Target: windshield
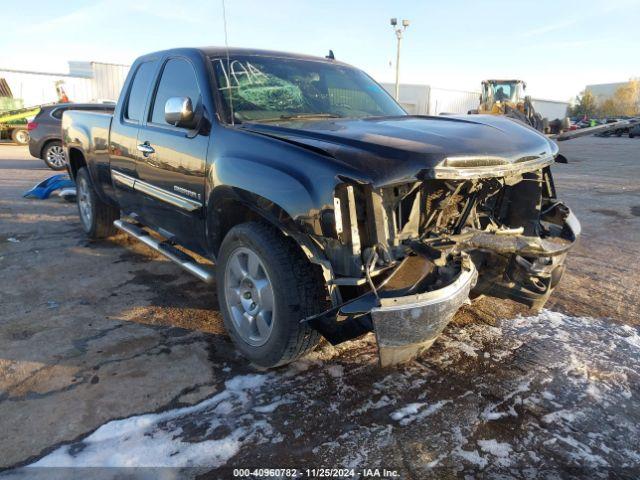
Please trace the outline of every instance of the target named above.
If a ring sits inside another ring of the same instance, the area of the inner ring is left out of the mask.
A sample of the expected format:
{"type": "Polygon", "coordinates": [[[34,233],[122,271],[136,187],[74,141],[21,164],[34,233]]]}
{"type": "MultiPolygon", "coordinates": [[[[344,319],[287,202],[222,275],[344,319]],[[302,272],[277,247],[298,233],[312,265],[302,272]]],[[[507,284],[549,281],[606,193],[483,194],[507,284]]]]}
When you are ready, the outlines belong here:
{"type": "Polygon", "coordinates": [[[224,58],[212,59],[217,83],[227,114],[227,122],[233,109],[235,122],[250,121],[273,121],[304,118],[342,117],[359,118],[374,116],[407,115],[404,111],[384,90],[362,71],[354,68],[317,61],[256,56],[231,56],[228,61],[224,58]]]}
{"type": "Polygon", "coordinates": [[[493,97],[497,101],[505,101],[516,102],[520,96],[519,89],[520,91],[518,83],[506,82],[498,82],[494,83],[487,84],[489,91],[489,95],[493,97]]]}

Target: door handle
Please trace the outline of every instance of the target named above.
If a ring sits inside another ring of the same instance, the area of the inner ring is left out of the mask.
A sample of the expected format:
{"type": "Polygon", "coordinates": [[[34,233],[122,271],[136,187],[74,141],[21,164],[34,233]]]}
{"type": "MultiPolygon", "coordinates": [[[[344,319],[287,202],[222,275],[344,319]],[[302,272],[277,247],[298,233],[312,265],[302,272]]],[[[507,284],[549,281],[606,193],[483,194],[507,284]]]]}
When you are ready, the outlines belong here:
{"type": "Polygon", "coordinates": [[[147,143],[143,143],[145,144],[138,144],[137,146],[137,150],[141,152],[142,152],[145,157],[151,154],[155,153],[155,149],[147,143]]]}

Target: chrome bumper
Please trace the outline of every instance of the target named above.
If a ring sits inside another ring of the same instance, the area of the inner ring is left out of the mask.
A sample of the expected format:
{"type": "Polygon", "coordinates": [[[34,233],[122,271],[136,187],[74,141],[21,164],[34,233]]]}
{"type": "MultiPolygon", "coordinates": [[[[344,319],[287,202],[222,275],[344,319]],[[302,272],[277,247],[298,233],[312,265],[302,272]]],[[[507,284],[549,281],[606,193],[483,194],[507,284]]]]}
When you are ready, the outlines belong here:
{"type": "Polygon", "coordinates": [[[470,291],[476,283],[478,273],[473,263],[469,260],[464,262],[462,269],[458,276],[452,283],[441,289],[409,296],[380,298],[381,305],[370,310],[378,345],[380,365],[384,367],[408,361],[430,347],[449,322],[460,307],[468,300],[470,291]]]}

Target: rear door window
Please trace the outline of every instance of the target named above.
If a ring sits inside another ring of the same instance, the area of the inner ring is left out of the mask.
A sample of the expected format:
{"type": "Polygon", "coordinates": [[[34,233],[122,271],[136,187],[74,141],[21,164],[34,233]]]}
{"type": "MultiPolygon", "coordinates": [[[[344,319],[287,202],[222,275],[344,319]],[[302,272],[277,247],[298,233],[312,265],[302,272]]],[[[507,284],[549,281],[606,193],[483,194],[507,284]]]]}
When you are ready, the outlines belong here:
{"type": "Polygon", "coordinates": [[[143,116],[146,102],[153,78],[154,70],[154,62],[145,62],[140,65],[137,70],[133,79],[129,95],[125,112],[125,118],[138,123],[143,116]]]}
{"type": "Polygon", "coordinates": [[[164,109],[166,101],[172,97],[190,97],[194,111],[199,100],[200,92],[196,78],[195,72],[191,64],[184,59],[178,58],[174,58],[167,61],[163,70],[162,75],[153,104],[153,108],[151,116],[152,123],[166,125],[164,109]]]}
{"type": "Polygon", "coordinates": [[[54,110],[51,114],[51,116],[57,119],[61,119],[63,114],[67,109],[68,108],[61,108],[54,110]]]}

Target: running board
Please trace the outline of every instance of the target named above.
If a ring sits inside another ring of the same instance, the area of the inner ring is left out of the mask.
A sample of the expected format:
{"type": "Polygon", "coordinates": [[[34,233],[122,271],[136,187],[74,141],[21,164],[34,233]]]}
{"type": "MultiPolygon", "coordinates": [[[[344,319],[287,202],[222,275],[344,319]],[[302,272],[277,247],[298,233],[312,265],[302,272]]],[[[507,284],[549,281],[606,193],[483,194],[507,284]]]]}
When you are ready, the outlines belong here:
{"type": "Polygon", "coordinates": [[[134,237],[181,267],[201,280],[207,283],[212,283],[215,277],[213,272],[213,268],[199,263],[192,257],[167,242],[158,241],[142,228],[129,222],[121,220],[115,220],[113,225],[120,230],[134,237]]]}

